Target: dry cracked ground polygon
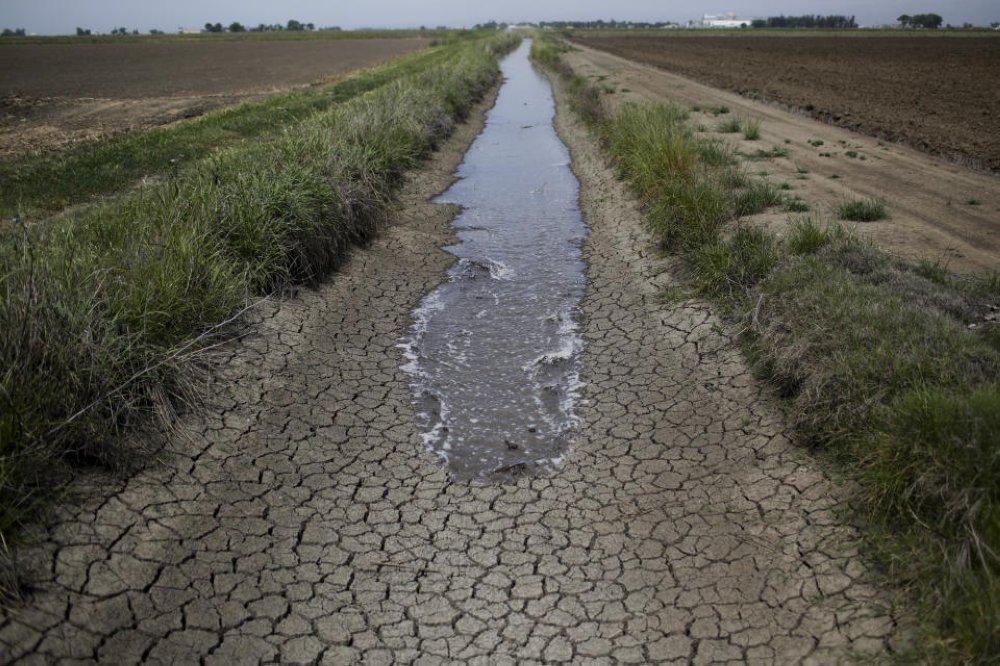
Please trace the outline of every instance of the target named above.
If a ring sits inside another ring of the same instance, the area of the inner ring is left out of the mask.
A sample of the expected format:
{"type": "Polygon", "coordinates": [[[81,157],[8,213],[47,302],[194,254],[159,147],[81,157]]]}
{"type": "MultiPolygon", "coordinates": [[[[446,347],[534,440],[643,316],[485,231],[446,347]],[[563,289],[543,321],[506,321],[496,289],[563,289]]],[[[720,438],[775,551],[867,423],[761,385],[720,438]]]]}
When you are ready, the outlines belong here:
{"type": "Polygon", "coordinates": [[[441,250],[454,209],[425,203],[444,187],[477,129],[475,121],[461,131],[407,187],[401,218],[322,287],[264,307],[251,334],[227,348],[207,410],[184,419],[165,459],[110,491],[99,486],[60,510],[19,554],[35,590],[24,606],[4,611],[0,625],[3,661],[25,663],[116,663],[533,664],[683,663],[837,661],[851,653],[885,650],[899,624],[886,595],[868,584],[854,533],[837,515],[845,495],[791,443],[722,324],[701,301],[668,304],[657,296],[671,282],[669,261],[657,257],[621,184],[610,175],[583,130],[563,113],[558,121],[582,183],[582,206],[592,230],[584,248],[590,286],[583,307],[585,393],[575,445],[558,471],[506,485],[454,484],[423,449],[397,344],[410,323],[410,311],[440,280],[452,257],[441,250]]]}

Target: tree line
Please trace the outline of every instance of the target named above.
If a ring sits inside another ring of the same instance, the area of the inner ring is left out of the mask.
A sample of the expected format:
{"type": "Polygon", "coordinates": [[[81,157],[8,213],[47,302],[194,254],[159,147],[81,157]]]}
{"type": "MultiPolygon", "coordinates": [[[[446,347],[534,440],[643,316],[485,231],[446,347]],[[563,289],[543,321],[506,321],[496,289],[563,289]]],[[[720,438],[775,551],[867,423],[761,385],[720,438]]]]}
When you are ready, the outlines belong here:
{"type": "Polygon", "coordinates": [[[903,28],[913,28],[936,29],[942,25],[943,21],[943,17],[935,13],[926,13],[924,14],[910,15],[904,14],[898,17],[898,21],[903,28]]]}
{"type": "Polygon", "coordinates": [[[756,19],[751,22],[752,28],[810,28],[833,29],[849,29],[858,27],[855,16],[833,15],[814,15],[786,16],[782,15],[765,19],[756,19]]]}
{"type": "Polygon", "coordinates": [[[558,30],[567,29],[632,29],[659,28],[678,25],[671,22],[653,22],[619,21],[613,19],[608,21],[601,20],[591,21],[543,21],[537,24],[543,28],[549,28],[558,30]]]}
{"type": "MultiPolygon", "coordinates": [[[[305,23],[295,20],[289,20],[285,25],[279,24],[267,24],[261,23],[256,26],[245,26],[239,22],[234,22],[225,27],[220,23],[215,23],[207,22],[204,26],[204,32],[219,33],[228,31],[232,33],[253,32],[307,31],[313,31],[317,29],[314,23],[305,23]]],[[[339,31],[340,27],[335,27],[321,28],[321,30],[330,30],[339,31]]]]}

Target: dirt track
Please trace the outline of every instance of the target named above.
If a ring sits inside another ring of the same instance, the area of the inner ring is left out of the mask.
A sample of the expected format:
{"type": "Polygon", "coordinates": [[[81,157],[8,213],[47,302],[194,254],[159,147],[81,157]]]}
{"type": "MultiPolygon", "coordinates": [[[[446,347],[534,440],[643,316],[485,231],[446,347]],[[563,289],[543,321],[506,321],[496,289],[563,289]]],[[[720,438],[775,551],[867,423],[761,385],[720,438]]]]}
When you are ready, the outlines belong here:
{"type": "Polygon", "coordinates": [[[582,206],[592,231],[584,249],[591,286],[583,306],[585,404],[574,449],[553,474],[502,486],[451,482],[423,450],[397,343],[409,324],[410,310],[439,279],[452,257],[436,249],[450,239],[447,226],[453,211],[426,201],[446,186],[476,128],[467,126],[407,189],[402,217],[328,284],[263,312],[257,332],[227,351],[212,408],[184,423],[165,464],[138,475],[116,490],[92,483],[89,496],[66,507],[33,547],[20,551],[38,587],[27,607],[0,619],[4,661],[31,654],[37,663],[65,659],[166,662],[444,664],[791,662],[839,658],[846,650],[881,651],[896,631],[897,618],[886,597],[870,587],[857,553],[857,535],[837,519],[842,493],[789,441],[730,339],[704,303],[665,304],[657,295],[671,282],[669,261],[657,258],[622,185],[605,168],[584,130],[563,115],[559,122],[582,186],[582,206]]]}
{"type": "MultiPolygon", "coordinates": [[[[705,135],[729,141],[744,155],[775,148],[789,151],[786,157],[747,162],[749,172],[766,174],[774,183],[788,183],[793,189],[787,193],[803,198],[811,207],[810,214],[824,220],[835,220],[837,205],[850,197],[874,197],[886,199],[890,217],[883,221],[855,225],[858,231],[893,253],[912,260],[923,259],[939,261],[958,272],[984,273],[1000,269],[1000,178],[948,162],[898,144],[890,144],[732,93],[723,91],[669,72],[585,47],[565,56],[576,71],[617,90],[604,98],[613,105],[631,101],[668,102],[703,110],[692,114],[692,122],[706,130],[705,135]],[[744,141],[740,135],[715,132],[718,122],[736,116],[762,120],[760,140],[744,141]],[[732,113],[716,117],[708,110],[721,106],[728,106],[732,113]]],[[[771,212],[751,218],[780,232],[794,216],[783,212],[771,212]]]]}
{"type": "Polygon", "coordinates": [[[25,151],[56,148],[67,143],[133,129],[155,126],[202,114],[207,111],[327,79],[421,48],[428,39],[391,39],[225,42],[160,42],[113,44],[43,44],[3,45],[0,49],[0,157],[25,151]]]}
{"type": "Polygon", "coordinates": [[[992,171],[1000,170],[1000,37],[806,36],[638,36],[590,38],[581,33],[581,43],[753,98],[798,108],[815,118],[891,141],[897,141],[953,159],[976,163],[992,171]]]}

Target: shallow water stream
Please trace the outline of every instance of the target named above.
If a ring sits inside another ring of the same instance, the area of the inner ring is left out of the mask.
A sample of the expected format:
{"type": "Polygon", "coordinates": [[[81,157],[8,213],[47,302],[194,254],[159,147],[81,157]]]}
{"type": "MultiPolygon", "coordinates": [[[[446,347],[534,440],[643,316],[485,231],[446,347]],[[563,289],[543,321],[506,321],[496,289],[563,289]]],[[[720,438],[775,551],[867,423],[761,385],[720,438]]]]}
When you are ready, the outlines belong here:
{"type": "Polygon", "coordinates": [[[441,285],[425,297],[414,313],[414,323],[402,346],[409,362],[403,368],[409,375],[427,446],[457,479],[502,480],[542,472],[557,464],[569,446],[575,419],[582,339],[577,330],[576,313],[586,285],[580,247],[586,232],[578,206],[579,185],[569,166],[571,158],[553,127],[554,105],[550,83],[528,60],[529,40],[500,63],[505,79],[482,134],[472,144],[456,174],[460,179],[435,201],[460,205],[463,212],[452,222],[459,242],[444,248],[458,257],[441,285]]]}

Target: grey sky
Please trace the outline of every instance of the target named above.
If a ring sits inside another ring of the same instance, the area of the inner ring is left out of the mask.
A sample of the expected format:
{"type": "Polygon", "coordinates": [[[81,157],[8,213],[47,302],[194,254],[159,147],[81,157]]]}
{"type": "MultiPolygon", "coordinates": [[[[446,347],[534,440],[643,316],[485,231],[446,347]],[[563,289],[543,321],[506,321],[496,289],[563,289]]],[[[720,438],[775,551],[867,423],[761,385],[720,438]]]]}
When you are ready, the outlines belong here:
{"type": "Polygon", "coordinates": [[[283,23],[292,18],[321,26],[338,25],[347,28],[369,27],[468,26],[493,19],[507,22],[553,20],[588,20],[605,19],[684,22],[707,13],[736,12],[747,18],[784,14],[833,14],[856,15],[861,25],[889,24],[902,13],[938,12],[947,22],[958,26],[967,21],[981,25],[1000,20],[1000,2],[993,0],[708,0],[698,3],[669,0],[509,0],[486,2],[471,0],[431,0],[423,3],[404,0],[246,0],[239,2],[212,0],[0,0],[0,27],[24,27],[29,33],[48,34],[72,33],[77,25],[104,33],[119,25],[145,32],[152,28],[175,32],[180,27],[198,28],[206,22],[283,23]]]}

